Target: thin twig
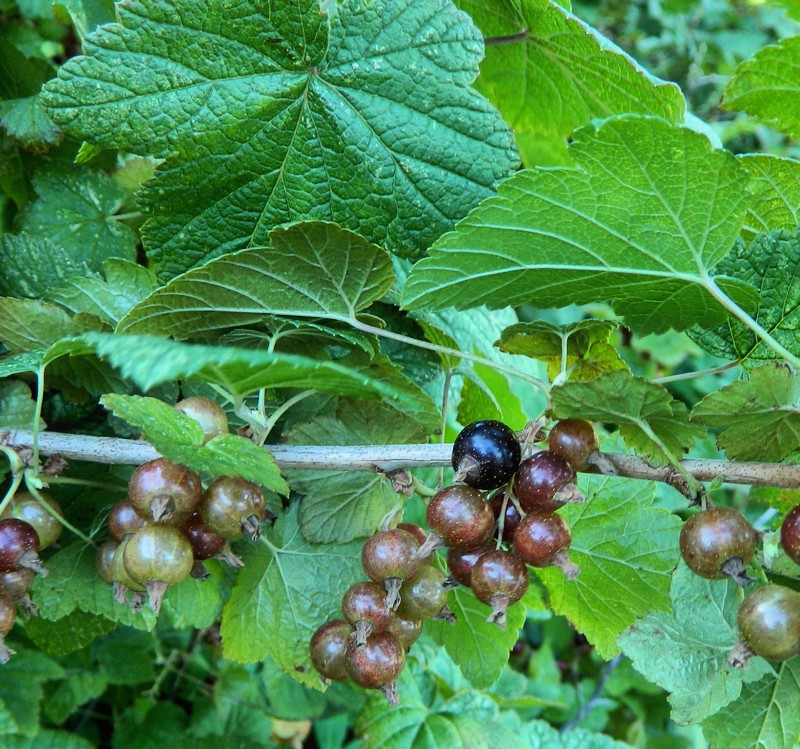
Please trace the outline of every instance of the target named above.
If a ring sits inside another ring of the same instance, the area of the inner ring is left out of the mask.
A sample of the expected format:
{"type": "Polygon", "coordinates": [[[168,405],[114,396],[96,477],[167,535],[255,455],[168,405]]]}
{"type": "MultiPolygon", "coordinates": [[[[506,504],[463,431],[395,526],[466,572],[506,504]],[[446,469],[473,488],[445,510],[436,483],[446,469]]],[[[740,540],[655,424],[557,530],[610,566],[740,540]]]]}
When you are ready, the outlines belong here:
{"type": "Polygon", "coordinates": [[[581,705],[575,716],[560,728],[560,732],[563,733],[577,727],[593,708],[598,705],[601,700],[602,694],[609,679],[621,661],[623,655],[619,654],[604,666],[592,695],[585,703],[581,705]]]}
{"type": "MultiPolygon", "coordinates": [[[[281,468],[322,470],[386,472],[417,467],[439,467],[451,463],[452,443],[430,444],[345,446],[298,446],[272,445],[266,446],[281,468]]],[[[49,432],[40,432],[39,446],[41,455],[58,454],[69,460],[81,460],[107,464],[138,465],[159,457],[159,453],[146,441],[49,432]]],[[[800,488],[800,465],[788,463],[761,463],[687,459],[680,462],[683,469],[697,481],[710,482],[718,478],[727,483],[786,488],[800,488]]],[[[601,464],[609,466],[602,470],[596,468],[591,472],[669,483],[674,481],[675,469],[671,466],[655,467],[636,456],[602,452],[601,464]]],[[[32,447],[33,433],[28,430],[12,430],[0,434],[0,443],[18,449],[32,447]]]]}

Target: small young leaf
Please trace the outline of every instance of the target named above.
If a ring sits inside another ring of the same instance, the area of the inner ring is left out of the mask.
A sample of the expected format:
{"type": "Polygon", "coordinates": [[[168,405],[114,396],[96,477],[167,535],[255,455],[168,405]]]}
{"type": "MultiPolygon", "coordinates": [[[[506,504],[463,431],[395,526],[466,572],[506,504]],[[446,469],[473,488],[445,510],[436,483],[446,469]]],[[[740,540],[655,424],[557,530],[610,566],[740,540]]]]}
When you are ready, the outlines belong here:
{"type": "Polygon", "coordinates": [[[691,414],[692,420],[722,430],[718,442],[732,460],[778,462],[800,447],[800,380],[787,365],[773,363],[763,365],[751,371],[749,380],[735,381],[721,390],[708,395],[696,405],[691,414]]]}
{"type": "Polygon", "coordinates": [[[46,304],[35,300],[0,297],[0,341],[13,353],[29,352],[49,347],[53,343],[63,338],[78,335],[88,328],[81,326],[62,308],[52,304],[46,304]]]}
{"type": "MultiPolygon", "coordinates": [[[[637,332],[659,332],[671,327],[682,329],[696,323],[707,325],[722,323],[727,314],[711,293],[717,293],[708,272],[731,248],[740,231],[749,204],[746,169],[727,152],[713,149],[705,136],[655,118],[630,115],[612,118],[577,130],[569,149],[576,167],[523,170],[499,186],[499,196],[487,200],[431,248],[429,257],[415,264],[404,290],[404,303],[410,310],[474,307],[483,304],[495,308],[531,303],[541,308],[608,300],[637,332]]],[[[717,278],[715,284],[750,308],[755,300],[754,291],[740,280],[717,278]]]]}
{"type": "Polygon", "coordinates": [[[259,543],[249,545],[242,556],[246,566],[240,571],[230,597],[223,610],[221,631],[224,655],[230,660],[247,663],[258,662],[270,654],[280,666],[300,682],[316,688],[322,688],[321,678],[311,664],[308,645],[313,632],[328,619],[340,616],[341,596],[346,589],[364,575],[360,562],[361,542],[342,545],[328,544],[312,545],[305,540],[300,530],[296,502],[278,520],[273,528],[265,531],[259,543]]]}
{"type": "Polygon", "coordinates": [[[39,153],[45,152],[62,140],[62,131],[50,118],[41,101],[40,94],[0,103],[0,123],[10,137],[17,141],[24,149],[39,153]]]}
{"type": "Polygon", "coordinates": [[[237,435],[228,434],[215,437],[203,446],[203,435],[199,424],[170,405],[155,398],[109,394],[100,401],[118,417],[142,430],[147,440],[167,459],[185,465],[206,476],[239,476],[280,494],[288,494],[289,490],[271,454],[248,439],[237,435]]]}
{"type": "Polygon", "coordinates": [[[795,138],[800,137],[800,105],[797,100],[800,89],[796,75],[800,62],[800,36],[794,36],[763,48],[751,59],[740,63],[729,80],[724,92],[723,105],[727,110],[744,111],[771,124],[779,130],[795,138]]]}
{"type": "Polygon", "coordinates": [[[35,410],[35,403],[31,396],[31,390],[26,383],[16,380],[0,381],[0,428],[33,429],[35,410]]]}
{"type": "Polygon", "coordinates": [[[616,637],[637,618],[650,611],[668,610],[671,573],[678,559],[679,519],[666,510],[652,507],[655,496],[655,486],[642,487],[638,481],[609,477],[589,476],[580,484],[588,499],[584,504],[570,505],[561,511],[572,530],[572,542],[569,550],[570,558],[582,568],[578,577],[569,582],[560,569],[548,568],[534,570],[548,589],[552,610],[566,616],[594,645],[602,658],[611,659],[618,651],[616,637]]]}
{"type": "Polygon", "coordinates": [[[752,658],[745,669],[732,668],[727,662],[727,658],[738,639],[736,617],[742,597],[741,590],[735,583],[705,580],[692,573],[685,564],[679,563],[670,588],[672,612],[651,612],[628,628],[618,639],[619,647],[632,661],[635,668],[651,682],[657,684],[670,692],[669,701],[672,707],[672,718],[680,725],[698,723],[738,698],[744,683],[759,679],[771,669],[762,658],[752,658]]]}
{"type": "Polygon", "coordinates": [[[598,376],[589,382],[568,382],[553,388],[551,394],[554,416],[559,419],[574,418],[619,424],[621,433],[626,443],[638,453],[658,464],[670,463],[670,458],[665,449],[676,459],[693,446],[695,440],[705,436],[705,430],[697,424],[690,424],[688,410],[683,403],[674,399],[664,387],[633,375],[626,369],[598,376]]]}

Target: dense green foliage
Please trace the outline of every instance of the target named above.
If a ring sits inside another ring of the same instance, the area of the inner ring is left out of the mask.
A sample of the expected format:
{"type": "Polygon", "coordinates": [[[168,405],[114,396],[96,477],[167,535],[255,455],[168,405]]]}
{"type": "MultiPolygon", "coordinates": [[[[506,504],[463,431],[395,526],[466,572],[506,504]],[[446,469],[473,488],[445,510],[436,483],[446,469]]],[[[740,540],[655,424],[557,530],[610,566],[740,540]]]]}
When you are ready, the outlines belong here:
{"type": "Polygon", "coordinates": [[[41,553],[49,572],[30,589],[39,616],[18,618],[5,643],[17,652],[0,669],[0,745],[12,749],[147,749],[188,739],[199,749],[288,745],[340,749],[459,747],[519,749],[795,749],[800,741],[800,661],[751,658],[743,669],[729,664],[743,592],[733,581],[700,579],[680,559],[678,537],[693,500],[737,507],[763,536],[749,572],[758,580],[800,589],[800,569],[778,545],[780,521],[800,500],[800,482],[781,484],[774,463],[800,464],[800,102],[800,28],[796,3],[768,6],[734,0],[556,2],[552,0],[125,0],[0,0],[0,514],[18,491],[48,489],[63,507],[66,527],[57,546],[41,553]],[[427,495],[454,476],[450,468],[392,472],[280,466],[265,446],[327,448],[333,462],[347,447],[451,443],[461,427],[477,419],[500,419],[516,430],[571,417],[595,421],[603,451],[637,455],[661,481],[579,473],[586,502],[558,510],[572,530],[571,558],[582,570],[573,581],[556,567],[531,570],[528,591],[499,631],[468,587],[449,594],[457,622],[428,621],[399,680],[400,706],[345,681],[324,685],[311,664],[307,641],[324,620],[340,616],[341,593],[364,576],[359,557],[365,538],[386,524],[424,521],[427,495]],[[242,569],[209,559],[207,580],[188,578],[167,592],[159,615],[119,604],[95,570],[95,545],[105,540],[107,511],[124,496],[134,465],[118,464],[103,447],[59,467],[38,462],[42,430],[92,437],[142,438],[164,456],[211,479],[234,475],[260,485],[276,521],[257,538],[232,541],[242,569]],[[212,398],[227,410],[232,431],[205,442],[199,425],[171,407],[184,396],[212,398]],[[680,464],[683,457],[759,462],[748,488],[711,476],[704,486],[680,464]],[[33,429],[30,450],[14,440],[33,429]]]}

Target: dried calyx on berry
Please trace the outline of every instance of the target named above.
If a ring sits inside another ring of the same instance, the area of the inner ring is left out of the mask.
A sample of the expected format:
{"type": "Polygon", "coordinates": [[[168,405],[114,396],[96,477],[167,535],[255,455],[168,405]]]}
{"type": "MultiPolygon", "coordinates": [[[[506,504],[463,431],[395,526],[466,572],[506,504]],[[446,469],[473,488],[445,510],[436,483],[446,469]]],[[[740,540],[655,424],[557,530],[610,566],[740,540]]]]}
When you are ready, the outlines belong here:
{"type": "Polygon", "coordinates": [[[454,443],[451,462],[456,473],[455,482],[464,482],[483,491],[500,487],[511,479],[518,467],[521,456],[521,448],[514,432],[504,423],[493,420],[483,420],[471,423],[460,432],[454,443]]]}
{"type": "Polygon", "coordinates": [[[342,600],[342,611],[345,617],[355,628],[353,643],[355,647],[362,647],[369,636],[374,633],[384,632],[388,629],[393,611],[386,604],[386,593],[381,586],[373,582],[360,582],[351,586],[344,594],[342,600]]]}
{"type": "Polygon", "coordinates": [[[374,582],[383,584],[386,590],[386,606],[392,610],[396,609],[400,601],[399,593],[403,580],[414,577],[422,562],[418,554],[420,545],[415,537],[404,529],[392,529],[375,534],[367,540],[362,548],[361,557],[362,565],[369,578],[374,582]]]}
{"type": "Polygon", "coordinates": [[[196,510],[202,494],[202,486],[199,475],[185,466],[160,458],[139,466],[133,474],[129,483],[129,500],[134,510],[144,521],[177,525],[181,524],[196,510]]]}
{"type": "Polygon", "coordinates": [[[501,629],[505,628],[507,608],[520,600],[527,590],[529,582],[527,567],[521,559],[512,553],[500,550],[496,550],[483,555],[477,561],[473,567],[471,575],[471,587],[477,599],[493,607],[487,620],[496,624],[501,629]]]}

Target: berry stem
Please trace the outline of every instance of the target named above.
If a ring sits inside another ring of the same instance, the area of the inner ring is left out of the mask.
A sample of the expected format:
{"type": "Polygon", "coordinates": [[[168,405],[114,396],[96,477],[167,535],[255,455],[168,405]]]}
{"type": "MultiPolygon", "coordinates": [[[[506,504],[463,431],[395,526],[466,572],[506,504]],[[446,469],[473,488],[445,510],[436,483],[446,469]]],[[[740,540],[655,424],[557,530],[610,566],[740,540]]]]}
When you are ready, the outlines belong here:
{"type": "Polygon", "coordinates": [[[736,360],[726,364],[702,370],[682,373],[668,376],[656,377],[651,380],[653,383],[662,384],[698,378],[718,374],[736,367],[740,365],[740,360],[736,360]]]}
{"type": "Polygon", "coordinates": [[[39,491],[41,487],[41,481],[36,477],[30,476],[26,476],[26,485],[27,489],[30,493],[44,509],[66,528],[74,533],[86,543],[92,546],[96,546],[93,540],[76,528],[63,517],[54,510],[49,503],[45,501],[39,491]]]}
{"type": "MultiPolygon", "coordinates": [[[[281,468],[320,470],[386,472],[405,468],[450,466],[452,443],[438,444],[373,445],[361,446],[296,446],[272,445],[268,446],[281,468]]],[[[49,432],[42,432],[39,436],[40,451],[44,455],[61,454],[64,458],[108,464],[139,465],[159,457],[159,453],[146,441],[49,432]]],[[[687,459],[680,462],[681,468],[696,481],[707,482],[720,478],[727,483],[795,489],[800,488],[800,465],[789,463],[766,463],[687,459]]],[[[676,467],[670,465],[656,468],[637,456],[601,452],[603,469],[594,468],[591,473],[673,483],[676,467]]],[[[16,448],[30,448],[34,434],[29,430],[11,430],[0,434],[0,442],[16,448]]]]}
{"type": "Polygon", "coordinates": [[[15,495],[18,488],[22,481],[23,477],[22,472],[17,474],[14,474],[11,485],[0,503],[0,516],[3,513],[15,495]]]}

